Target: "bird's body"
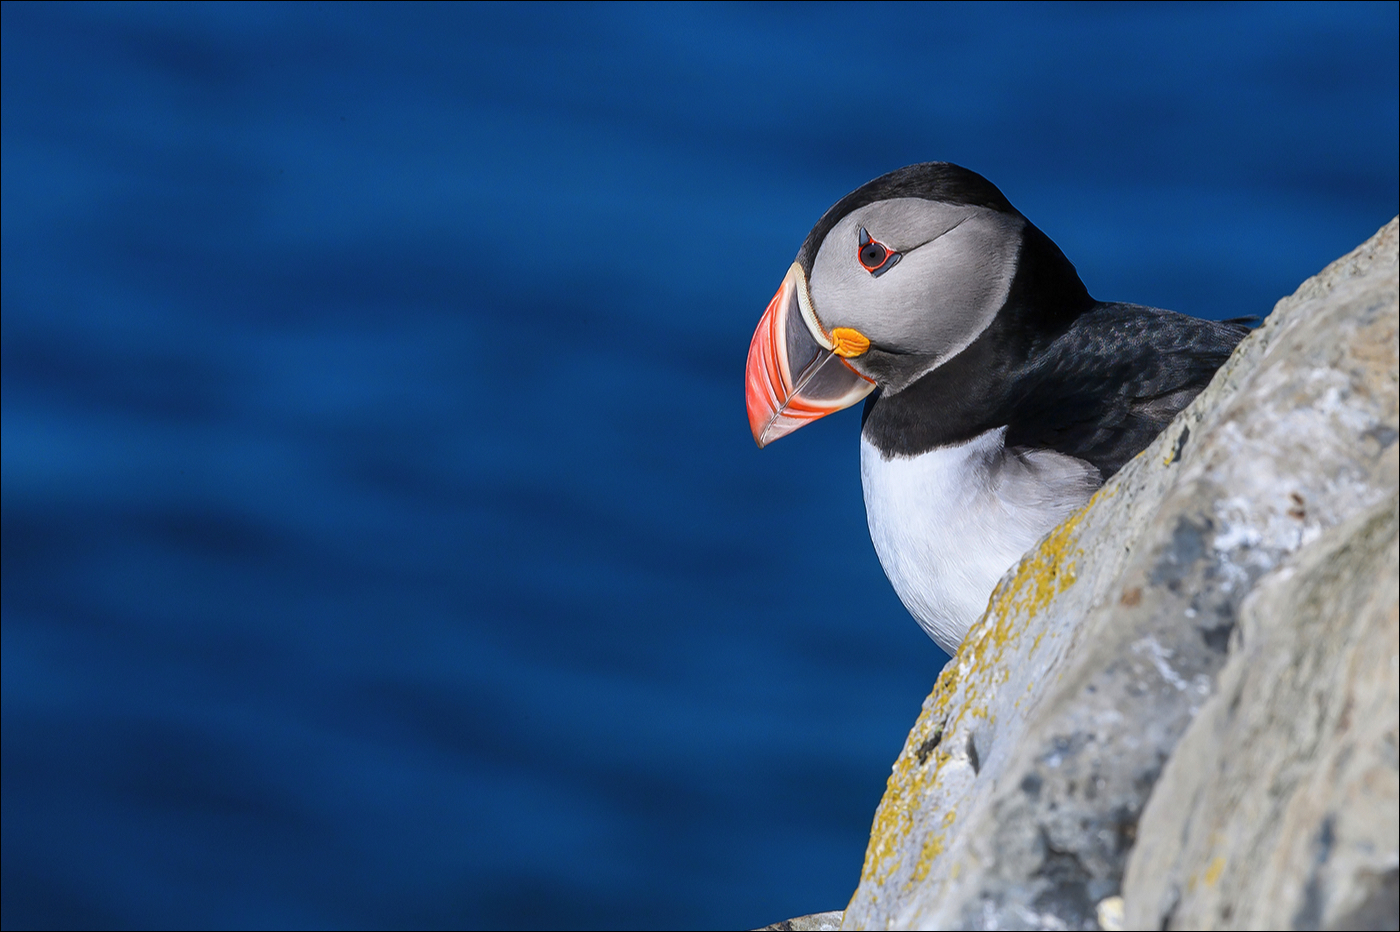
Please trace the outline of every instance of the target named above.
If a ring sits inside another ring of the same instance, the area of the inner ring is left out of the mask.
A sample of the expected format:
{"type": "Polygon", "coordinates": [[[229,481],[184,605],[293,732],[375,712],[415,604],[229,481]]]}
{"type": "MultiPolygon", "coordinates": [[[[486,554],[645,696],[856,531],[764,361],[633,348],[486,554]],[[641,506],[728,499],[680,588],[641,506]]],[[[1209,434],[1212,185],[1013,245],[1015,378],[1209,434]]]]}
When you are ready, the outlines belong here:
{"type": "Polygon", "coordinates": [[[759,328],[750,351],[748,379],[750,421],[760,445],[868,395],[861,428],[861,472],[871,536],[883,567],[905,606],[941,648],[953,653],[984,608],[997,580],[1041,537],[1083,504],[1105,480],[1145,447],[1202,388],[1248,329],[1242,323],[1203,321],[1170,311],[1094,301],[1059,248],[1010,205],[996,188],[975,173],[944,163],[924,163],[882,176],[842,199],[813,228],[759,328]]]}
{"type": "Polygon", "coordinates": [[[861,475],[870,534],[880,562],[902,602],[931,638],[949,653],[955,652],[969,625],[980,615],[996,582],[1040,537],[1089,499],[1100,483],[1098,472],[1081,460],[1043,448],[1007,448],[1005,427],[990,429],[970,440],[934,448],[918,456],[886,458],[868,438],[861,437],[861,475]]]}

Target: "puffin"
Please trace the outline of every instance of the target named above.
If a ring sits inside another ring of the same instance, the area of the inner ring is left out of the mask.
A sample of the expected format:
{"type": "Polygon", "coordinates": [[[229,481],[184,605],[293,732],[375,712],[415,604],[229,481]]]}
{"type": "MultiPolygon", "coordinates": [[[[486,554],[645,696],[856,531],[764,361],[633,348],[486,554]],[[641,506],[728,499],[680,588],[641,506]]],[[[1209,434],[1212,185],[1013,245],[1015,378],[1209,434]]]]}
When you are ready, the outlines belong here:
{"type": "Polygon", "coordinates": [[[1035,543],[1084,504],[1103,483],[1143,449],[1201,391],[1247,332],[1251,318],[1213,322],[1158,308],[1094,300],[1064,252],[982,175],[949,162],[925,162],[881,175],[837,201],[814,225],[760,319],[749,348],[745,376],[748,422],[760,448],[827,414],[864,402],[860,433],[860,471],[870,536],[882,567],[904,606],[939,647],[951,656],[985,610],[995,585],[1035,543]]]}

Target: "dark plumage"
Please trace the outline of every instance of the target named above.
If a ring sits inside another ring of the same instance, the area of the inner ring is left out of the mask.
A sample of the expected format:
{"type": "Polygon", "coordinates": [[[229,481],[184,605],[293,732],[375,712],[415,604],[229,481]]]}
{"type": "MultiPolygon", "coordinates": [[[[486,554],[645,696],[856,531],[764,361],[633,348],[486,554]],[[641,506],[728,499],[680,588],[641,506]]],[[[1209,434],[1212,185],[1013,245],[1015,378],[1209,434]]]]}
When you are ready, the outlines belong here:
{"type": "Polygon", "coordinates": [[[1095,301],[1062,251],[982,176],[948,163],[923,163],[878,177],[835,203],[811,230],[755,334],[746,371],[749,417],[760,446],[824,415],[866,398],[861,431],[861,474],[872,543],[898,595],[921,625],[946,651],[955,651],[1001,576],[1041,537],[1088,501],[1095,489],[1147,446],[1206,385],[1249,328],[1243,320],[1211,322],[1156,308],[1095,301]]]}
{"type": "Polygon", "coordinates": [[[1089,461],[1106,480],[1141,450],[1203,389],[1249,328],[1241,321],[1210,322],[1163,310],[1118,303],[1094,303],[1051,339],[1026,340],[998,320],[963,352],[896,395],[885,396],[878,391],[867,399],[861,425],[865,436],[886,455],[914,456],[941,445],[963,442],[989,429],[1007,425],[1006,446],[1046,448],[1089,461]]]}

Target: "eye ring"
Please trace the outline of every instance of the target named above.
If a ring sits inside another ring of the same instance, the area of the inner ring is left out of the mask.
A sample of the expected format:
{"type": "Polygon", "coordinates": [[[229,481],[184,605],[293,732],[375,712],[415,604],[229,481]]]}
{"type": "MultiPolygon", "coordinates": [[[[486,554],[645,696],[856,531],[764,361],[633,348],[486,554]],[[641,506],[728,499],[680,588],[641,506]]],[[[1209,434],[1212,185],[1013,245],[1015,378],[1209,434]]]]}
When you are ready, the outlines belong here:
{"type": "Polygon", "coordinates": [[[883,243],[872,238],[864,227],[860,227],[856,255],[858,264],[874,277],[878,277],[895,265],[903,255],[898,252],[890,249],[883,243]]]}

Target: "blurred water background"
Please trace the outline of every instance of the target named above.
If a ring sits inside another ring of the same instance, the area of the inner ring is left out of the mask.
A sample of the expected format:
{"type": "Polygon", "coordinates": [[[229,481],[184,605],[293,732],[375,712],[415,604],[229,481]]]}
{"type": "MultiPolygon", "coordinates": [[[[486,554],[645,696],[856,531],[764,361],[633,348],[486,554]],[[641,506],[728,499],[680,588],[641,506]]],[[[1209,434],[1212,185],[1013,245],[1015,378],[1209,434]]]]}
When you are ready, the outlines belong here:
{"type": "Polygon", "coordinates": [[[857,882],[870,820],[904,736],[944,660],[888,589],[866,534],[857,466],[858,413],[849,410],[757,452],[744,417],[742,371],[751,331],[810,226],[833,200],[877,174],[917,160],[948,159],[983,172],[1068,253],[1093,293],[1216,318],[1259,313],[1397,213],[1397,4],[543,5],[3,4],[3,923],[5,927],[745,927],[843,905],[857,882]]]}

